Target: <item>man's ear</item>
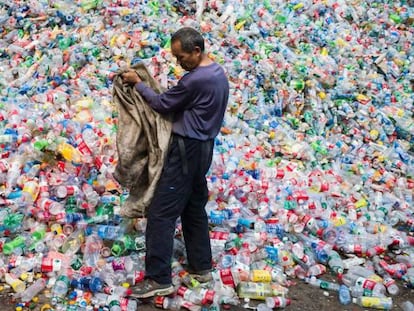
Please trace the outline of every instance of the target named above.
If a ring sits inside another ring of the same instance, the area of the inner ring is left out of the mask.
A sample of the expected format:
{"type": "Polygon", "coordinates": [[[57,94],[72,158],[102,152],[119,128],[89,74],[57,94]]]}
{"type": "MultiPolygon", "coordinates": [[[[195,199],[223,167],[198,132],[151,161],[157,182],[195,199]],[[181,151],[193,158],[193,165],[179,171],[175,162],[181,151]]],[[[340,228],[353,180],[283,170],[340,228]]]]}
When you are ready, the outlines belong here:
{"type": "Polygon", "coordinates": [[[194,52],[198,53],[196,54],[201,54],[201,48],[199,46],[195,46],[194,48],[194,52]]]}

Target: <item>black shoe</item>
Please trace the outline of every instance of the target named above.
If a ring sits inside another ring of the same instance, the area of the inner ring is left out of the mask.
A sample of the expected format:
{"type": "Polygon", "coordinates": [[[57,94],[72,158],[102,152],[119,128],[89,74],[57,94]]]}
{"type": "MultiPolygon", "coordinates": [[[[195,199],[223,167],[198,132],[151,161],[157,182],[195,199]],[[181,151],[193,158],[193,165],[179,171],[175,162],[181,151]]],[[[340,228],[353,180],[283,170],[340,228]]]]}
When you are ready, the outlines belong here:
{"type": "Polygon", "coordinates": [[[160,284],[150,279],[146,279],[141,283],[136,286],[132,287],[131,288],[131,293],[129,296],[133,298],[142,299],[151,297],[156,296],[166,296],[171,294],[174,293],[174,287],[170,284],[160,284]]]}

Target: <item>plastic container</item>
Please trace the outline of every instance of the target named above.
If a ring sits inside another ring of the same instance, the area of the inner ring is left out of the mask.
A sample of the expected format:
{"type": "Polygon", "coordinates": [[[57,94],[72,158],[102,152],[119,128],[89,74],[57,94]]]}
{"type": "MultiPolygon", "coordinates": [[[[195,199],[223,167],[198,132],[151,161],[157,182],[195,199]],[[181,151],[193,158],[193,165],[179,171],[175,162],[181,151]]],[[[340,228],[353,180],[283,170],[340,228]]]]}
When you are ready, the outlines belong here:
{"type": "Polygon", "coordinates": [[[39,278],[32,284],[23,291],[19,296],[22,302],[27,302],[31,301],[34,297],[43,291],[43,290],[46,286],[46,280],[42,278],[39,278]]]}
{"type": "Polygon", "coordinates": [[[342,305],[347,305],[351,303],[352,301],[351,293],[350,292],[349,288],[345,285],[341,284],[339,288],[338,293],[339,300],[342,305]]]}
{"type": "Polygon", "coordinates": [[[266,297],[265,302],[268,308],[274,309],[277,308],[285,308],[285,307],[290,305],[291,304],[291,300],[287,298],[281,297],[266,297]]]}
{"type": "Polygon", "coordinates": [[[287,295],[288,289],[280,285],[269,283],[247,282],[240,282],[237,287],[237,293],[240,298],[247,298],[259,300],[264,300],[267,298],[265,297],[281,296],[283,297],[287,295]]]}
{"type": "Polygon", "coordinates": [[[352,301],[362,307],[367,307],[375,309],[386,310],[391,310],[393,306],[393,301],[391,297],[360,297],[352,299],[354,300],[352,301]]]}

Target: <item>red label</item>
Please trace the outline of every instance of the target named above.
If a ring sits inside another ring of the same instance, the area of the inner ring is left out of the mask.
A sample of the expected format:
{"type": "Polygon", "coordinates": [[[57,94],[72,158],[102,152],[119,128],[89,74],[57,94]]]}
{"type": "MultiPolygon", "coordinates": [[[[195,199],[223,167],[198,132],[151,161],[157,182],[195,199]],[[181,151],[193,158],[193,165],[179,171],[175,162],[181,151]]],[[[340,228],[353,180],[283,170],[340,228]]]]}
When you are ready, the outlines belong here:
{"type": "Polygon", "coordinates": [[[42,260],[41,269],[42,272],[53,272],[53,262],[52,258],[46,257],[45,256],[42,260]]]}
{"type": "Polygon", "coordinates": [[[156,296],[154,300],[154,303],[156,307],[163,309],[164,302],[165,300],[165,296],[156,296]]]}
{"type": "Polygon", "coordinates": [[[91,155],[92,153],[91,151],[85,142],[82,140],[78,146],[77,146],[79,151],[83,154],[86,155],[91,155]]]}
{"type": "Polygon", "coordinates": [[[226,285],[230,286],[234,288],[235,286],[234,280],[232,274],[231,269],[224,269],[220,270],[220,277],[222,281],[223,284],[226,285]]]}
{"type": "Polygon", "coordinates": [[[203,296],[202,304],[204,305],[208,305],[212,304],[214,300],[215,292],[214,290],[207,290],[205,293],[204,298],[203,296]]]}
{"type": "Polygon", "coordinates": [[[145,272],[143,271],[135,271],[134,274],[134,284],[136,284],[144,280],[145,274],[145,272]]]}
{"type": "Polygon", "coordinates": [[[227,232],[217,231],[213,231],[211,232],[210,233],[210,239],[223,240],[227,240],[229,236],[229,233],[227,232]]]}
{"type": "Polygon", "coordinates": [[[185,286],[180,286],[177,291],[177,295],[182,296],[180,297],[184,297],[186,291],[188,291],[188,288],[184,287],[185,286]]]}
{"type": "Polygon", "coordinates": [[[376,285],[377,283],[374,281],[367,279],[363,282],[362,288],[363,287],[364,289],[368,289],[372,291],[376,285]]]}

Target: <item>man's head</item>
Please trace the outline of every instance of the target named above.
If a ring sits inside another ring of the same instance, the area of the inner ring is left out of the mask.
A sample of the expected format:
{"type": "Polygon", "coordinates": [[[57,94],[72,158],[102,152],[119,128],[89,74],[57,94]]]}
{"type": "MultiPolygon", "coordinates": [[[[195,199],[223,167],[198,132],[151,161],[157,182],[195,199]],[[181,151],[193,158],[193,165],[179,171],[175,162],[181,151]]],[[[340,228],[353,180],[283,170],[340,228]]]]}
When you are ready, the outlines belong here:
{"type": "Polygon", "coordinates": [[[171,48],[172,54],[176,57],[178,62],[183,69],[189,71],[197,67],[201,63],[204,52],[204,40],[200,33],[194,29],[189,27],[185,27],[180,29],[172,35],[171,40],[171,48]]]}

